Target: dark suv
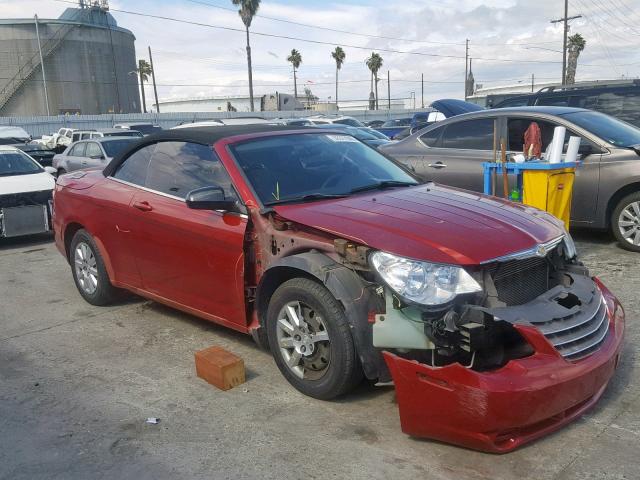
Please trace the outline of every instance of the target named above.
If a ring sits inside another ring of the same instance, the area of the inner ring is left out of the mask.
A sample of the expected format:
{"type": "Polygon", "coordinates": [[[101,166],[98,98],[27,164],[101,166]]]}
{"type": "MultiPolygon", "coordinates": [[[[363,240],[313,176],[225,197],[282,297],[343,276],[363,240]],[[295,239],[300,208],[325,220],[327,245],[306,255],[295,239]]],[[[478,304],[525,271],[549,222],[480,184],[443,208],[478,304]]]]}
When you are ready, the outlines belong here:
{"type": "Polygon", "coordinates": [[[626,83],[595,84],[558,87],[546,87],[533,94],[513,97],[502,101],[492,107],[496,108],[531,106],[552,106],[585,108],[605,113],[640,127],[640,78],[626,83]]]}

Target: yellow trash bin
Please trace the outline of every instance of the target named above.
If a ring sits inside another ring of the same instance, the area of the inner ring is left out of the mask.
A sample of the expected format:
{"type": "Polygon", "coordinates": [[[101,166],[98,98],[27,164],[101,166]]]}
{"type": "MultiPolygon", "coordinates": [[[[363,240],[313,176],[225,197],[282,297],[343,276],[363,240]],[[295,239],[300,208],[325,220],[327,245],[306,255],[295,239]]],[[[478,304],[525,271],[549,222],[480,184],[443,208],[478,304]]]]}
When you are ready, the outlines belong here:
{"type": "Polygon", "coordinates": [[[560,219],[565,223],[565,227],[569,230],[571,208],[572,192],[575,175],[575,168],[562,168],[564,169],[542,170],[525,170],[523,176],[523,203],[548,212],[560,219]]]}

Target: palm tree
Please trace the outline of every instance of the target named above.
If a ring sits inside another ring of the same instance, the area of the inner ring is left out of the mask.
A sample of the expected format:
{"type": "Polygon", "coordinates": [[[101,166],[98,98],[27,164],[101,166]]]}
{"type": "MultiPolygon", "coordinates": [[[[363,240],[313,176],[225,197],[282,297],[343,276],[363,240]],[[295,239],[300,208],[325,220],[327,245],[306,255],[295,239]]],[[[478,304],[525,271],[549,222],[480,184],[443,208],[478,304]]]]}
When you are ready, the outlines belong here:
{"type": "Polygon", "coordinates": [[[568,38],[567,48],[568,52],[568,56],[567,69],[565,79],[565,83],[568,85],[574,84],[577,67],[578,58],[580,54],[584,49],[586,45],[586,41],[578,32],[568,38]]]}
{"type": "Polygon", "coordinates": [[[146,113],[146,100],[144,86],[144,82],[148,81],[149,77],[152,73],[152,69],[150,64],[144,59],[140,59],[138,63],[138,67],[135,71],[138,73],[140,81],[140,85],[142,96],[143,109],[143,113],[146,113]]]}
{"type": "Polygon", "coordinates": [[[238,12],[245,26],[247,43],[246,50],[247,54],[248,72],[249,83],[250,103],[251,111],[254,112],[253,86],[252,77],[251,54],[249,31],[252,21],[258,10],[260,4],[260,0],[232,0],[233,5],[241,7],[238,12]]]}
{"type": "MultiPolygon", "coordinates": [[[[373,51],[371,55],[365,62],[367,66],[370,70],[375,81],[375,108],[378,109],[378,79],[377,75],[379,71],[383,64],[383,58],[378,54],[373,51]]],[[[373,94],[373,87],[371,92],[373,94]]]]}
{"type": "Polygon", "coordinates": [[[336,90],[335,97],[336,109],[338,109],[338,73],[341,67],[344,62],[346,56],[344,50],[340,46],[336,46],[334,51],[331,53],[331,57],[335,60],[336,66],[336,90]]]}
{"type": "Polygon", "coordinates": [[[291,52],[287,59],[288,62],[292,63],[293,67],[294,83],[294,96],[297,100],[297,81],[296,74],[297,70],[302,62],[302,58],[300,52],[293,48],[291,52]]]}

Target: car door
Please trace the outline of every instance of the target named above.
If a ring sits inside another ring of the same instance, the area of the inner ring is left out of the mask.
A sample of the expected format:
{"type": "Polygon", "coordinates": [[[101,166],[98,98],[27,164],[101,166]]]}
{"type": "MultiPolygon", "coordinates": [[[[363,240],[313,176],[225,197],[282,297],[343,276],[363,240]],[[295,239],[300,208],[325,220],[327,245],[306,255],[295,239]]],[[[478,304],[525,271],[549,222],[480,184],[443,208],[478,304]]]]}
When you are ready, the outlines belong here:
{"type": "Polygon", "coordinates": [[[71,172],[72,171],[84,168],[82,164],[84,158],[86,146],[86,142],[82,141],[76,143],[69,147],[70,149],[67,155],[67,171],[71,172]]]}
{"type": "Polygon", "coordinates": [[[567,129],[565,135],[563,153],[566,153],[570,136],[577,136],[581,138],[580,150],[584,153],[580,156],[581,166],[576,169],[572,200],[571,220],[574,225],[587,225],[594,220],[598,203],[601,153],[600,147],[587,138],[573,130],[570,125],[565,123],[561,124],[556,121],[527,116],[520,116],[514,115],[507,118],[507,132],[510,154],[523,153],[523,141],[524,133],[532,122],[537,123],[541,132],[543,154],[552,140],[555,127],[563,126],[567,129]]]}
{"type": "Polygon", "coordinates": [[[232,327],[246,327],[244,293],[244,237],[247,221],[244,215],[189,209],[185,201],[187,193],[194,189],[211,185],[222,186],[228,198],[238,198],[225,169],[210,146],[187,142],[168,141],[158,143],[150,162],[144,190],[139,190],[134,197],[132,205],[140,228],[135,237],[136,259],[146,291],[170,302],[213,317],[217,321],[232,327]]]}
{"type": "Polygon", "coordinates": [[[90,141],[86,142],[86,147],[84,157],[81,161],[82,168],[91,168],[103,166],[105,157],[101,147],[97,142],[90,141]]]}
{"type": "Polygon", "coordinates": [[[494,117],[458,121],[445,125],[442,134],[435,147],[428,149],[423,167],[426,177],[436,182],[479,192],[483,192],[483,170],[482,163],[493,161],[494,125],[497,121],[494,117]]]}
{"type": "Polygon", "coordinates": [[[105,247],[116,281],[129,287],[142,289],[142,280],[136,262],[136,246],[135,241],[145,237],[137,215],[138,211],[132,208],[132,202],[134,195],[144,187],[150,159],[155,147],[155,143],[141,148],[131,153],[108,179],[100,185],[101,190],[93,196],[98,208],[95,215],[98,220],[96,224],[100,226],[100,231],[96,234],[105,247]]]}

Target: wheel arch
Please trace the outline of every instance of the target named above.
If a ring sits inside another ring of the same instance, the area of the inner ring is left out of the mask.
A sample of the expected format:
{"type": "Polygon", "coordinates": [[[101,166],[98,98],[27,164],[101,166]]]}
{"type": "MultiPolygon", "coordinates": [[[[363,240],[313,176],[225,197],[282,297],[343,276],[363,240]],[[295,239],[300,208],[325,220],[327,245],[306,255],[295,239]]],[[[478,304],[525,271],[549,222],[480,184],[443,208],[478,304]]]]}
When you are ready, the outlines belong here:
{"type": "Polygon", "coordinates": [[[611,228],[612,216],[615,209],[620,201],[625,197],[633,193],[640,192],[640,180],[628,184],[624,186],[619,189],[612,195],[607,204],[606,215],[606,222],[607,228],[611,228]]]}
{"type": "Polygon", "coordinates": [[[260,328],[265,327],[267,308],[272,295],[281,284],[291,279],[301,277],[310,279],[324,285],[343,307],[365,375],[371,379],[379,378],[388,372],[382,356],[373,346],[371,326],[368,322],[368,313],[375,308],[380,300],[375,293],[375,286],[368,284],[356,273],[323,253],[316,251],[310,251],[282,258],[275,262],[266,270],[261,279],[256,292],[256,306],[260,328]]]}
{"type": "Polygon", "coordinates": [[[85,226],[78,222],[71,222],[65,227],[63,239],[67,261],[71,264],[71,244],[74,236],[79,230],[84,229],[92,238],[96,246],[99,250],[100,255],[102,258],[108,276],[111,283],[115,284],[114,270],[113,269],[110,257],[104,245],[99,238],[91,234],[91,233],[85,226]]]}

